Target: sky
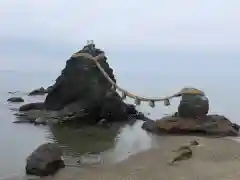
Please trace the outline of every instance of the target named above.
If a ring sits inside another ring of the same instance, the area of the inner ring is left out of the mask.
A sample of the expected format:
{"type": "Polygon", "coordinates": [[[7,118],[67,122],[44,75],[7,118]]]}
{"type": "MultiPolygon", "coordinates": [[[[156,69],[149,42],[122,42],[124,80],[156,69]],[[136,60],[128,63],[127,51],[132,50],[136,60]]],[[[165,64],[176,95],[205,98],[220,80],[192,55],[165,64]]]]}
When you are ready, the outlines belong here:
{"type": "MultiPolygon", "coordinates": [[[[93,39],[98,47],[104,50],[107,54],[113,65],[124,68],[135,66],[137,61],[140,70],[148,64],[136,59],[144,59],[136,57],[146,57],[147,61],[153,64],[161,61],[161,57],[174,58],[179,58],[170,54],[177,52],[181,54],[187,51],[189,59],[197,59],[190,53],[197,51],[212,53],[215,52],[214,56],[216,60],[223,55],[216,56],[216,53],[239,53],[240,41],[240,0],[170,0],[166,1],[160,0],[114,0],[90,0],[86,1],[68,0],[43,0],[39,1],[35,0],[0,0],[0,61],[1,65],[0,69],[18,69],[37,70],[41,69],[50,70],[57,70],[62,69],[69,56],[83,46],[88,39],[93,39]],[[128,62],[128,67],[123,66],[123,61],[128,62]]],[[[197,60],[191,60],[192,63],[197,63],[197,60]]],[[[232,62],[236,63],[236,56],[232,62]]],[[[177,60],[168,60],[172,63],[177,60]]],[[[178,63],[182,63],[179,59],[178,63]]]]}

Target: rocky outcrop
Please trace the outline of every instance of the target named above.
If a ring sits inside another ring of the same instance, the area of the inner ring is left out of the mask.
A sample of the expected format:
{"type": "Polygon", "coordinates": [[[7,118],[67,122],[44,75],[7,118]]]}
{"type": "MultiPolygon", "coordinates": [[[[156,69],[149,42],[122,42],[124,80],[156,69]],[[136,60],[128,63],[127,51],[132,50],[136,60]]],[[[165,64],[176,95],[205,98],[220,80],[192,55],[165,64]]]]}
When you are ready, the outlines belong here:
{"type": "Polygon", "coordinates": [[[46,89],[42,87],[38,89],[36,89],[32,91],[27,95],[31,96],[40,95],[44,95],[48,93],[49,89],[46,89]]]}
{"type": "Polygon", "coordinates": [[[51,143],[48,143],[41,145],[29,155],[26,161],[26,167],[25,165],[26,174],[40,176],[46,176],[55,174],[60,168],[64,168],[65,167],[64,163],[62,159],[62,150],[55,144],[51,143]]]}
{"type": "Polygon", "coordinates": [[[24,99],[20,97],[12,97],[6,100],[9,102],[24,102],[24,99]]]}
{"type": "MultiPolygon", "coordinates": [[[[127,120],[128,115],[127,111],[128,105],[123,102],[118,94],[112,88],[112,86],[99,70],[95,63],[90,59],[84,56],[73,56],[68,60],[67,60],[65,68],[62,71],[61,75],[57,78],[55,83],[52,87],[47,96],[45,100],[45,108],[48,110],[60,111],[70,105],[75,108],[68,108],[68,114],[75,114],[73,113],[80,110],[84,110],[85,114],[88,114],[88,120],[94,123],[104,118],[109,121],[123,121],[127,120]]],[[[102,67],[113,81],[116,82],[113,71],[109,66],[106,56],[103,56],[99,61],[102,67]]],[[[94,47],[94,49],[90,49],[90,46],[86,46],[77,53],[85,53],[94,57],[104,53],[103,51],[94,47]]]]}
{"type": "Polygon", "coordinates": [[[19,108],[19,112],[15,114],[19,119],[13,123],[24,123],[29,122],[35,124],[54,124],[58,123],[60,124],[76,122],[82,124],[103,124],[108,125],[114,122],[124,122],[129,121],[133,122],[133,119],[149,120],[141,113],[139,113],[134,105],[126,104],[112,86],[112,85],[102,73],[90,57],[99,56],[98,62],[108,75],[112,81],[116,82],[113,71],[109,66],[105,53],[101,50],[94,47],[91,49],[89,44],[76,53],[67,60],[65,68],[62,70],[61,75],[57,78],[55,83],[46,90],[43,88],[38,89],[29,94],[34,95],[48,93],[44,102],[31,103],[23,105],[19,108]]]}
{"type": "Polygon", "coordinates": [[[218,115],[208,115],[201,118],[196,119],[192,118],[184,118],[177,116],[168,116],[158,120],[154,121],[147,121],[143,124],[142,128],[150,132],[156,133],[160,135],[173,134],[177,135],[181,134],[194,135],[204,135],[208,136],[212,135],[223,136],[238,136],[238,132],[239,126],[227,119],[226,117],[218,115]]]}

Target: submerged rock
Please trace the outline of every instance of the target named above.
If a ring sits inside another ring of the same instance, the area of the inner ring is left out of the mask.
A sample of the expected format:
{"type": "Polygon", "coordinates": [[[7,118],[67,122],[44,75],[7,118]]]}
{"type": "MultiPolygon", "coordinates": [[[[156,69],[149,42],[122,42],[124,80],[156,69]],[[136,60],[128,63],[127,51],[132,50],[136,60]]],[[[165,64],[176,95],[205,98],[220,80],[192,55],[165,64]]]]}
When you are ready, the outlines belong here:
{"type": "Polygon", "coordinates": [[[7,100],[9,102],[24,102],[24,99],[20,97],[12,97],[7,100]]]}
{"type": "Polygon", "coordinates": [[[45,109],[45,107],[44,102],[37,102],[35,103],[30,103],[22,105],[19,109],[19,111],[23,111],[36,110],[41,110],[45,109]]]}
{"type": "Polygon", "coordinates": [[[56,173],[60,168],[64,168],[65,166],[64,162],[62,159],[62,151],[56,144],[52,143],[47,143],[42,145],[41,145],[29,155],[27,159],[25,168],[26,172],[26,174],[39,176],[43,176],[52,175],[56,173]]]}
{"type": "Polygon", "coordinates": [[[200,118],[196,119],[192,118],[184,118],[176,116],[168,116],[161,119],[157,120],[154,122],[150,121],[146,121],[143,125],[142,128],[150,132],[156,133],[160,135],[173,134],[180,135],[178,134],[197,135],[204,135],[208,136],[212,135],[223,136],[238,136],[238,131],[237,126],[225,117],[224,116],[216,115],[207,115],[207,116],[200,118]]]}
{"type": "Polygon", "coordinates": [[[42,87],[38,89],[36,89],[32,91],[28,94],[29,96],[40,95],[46,95],[44,94],[48,93],[48,89],[46,89],[42,87]]]}

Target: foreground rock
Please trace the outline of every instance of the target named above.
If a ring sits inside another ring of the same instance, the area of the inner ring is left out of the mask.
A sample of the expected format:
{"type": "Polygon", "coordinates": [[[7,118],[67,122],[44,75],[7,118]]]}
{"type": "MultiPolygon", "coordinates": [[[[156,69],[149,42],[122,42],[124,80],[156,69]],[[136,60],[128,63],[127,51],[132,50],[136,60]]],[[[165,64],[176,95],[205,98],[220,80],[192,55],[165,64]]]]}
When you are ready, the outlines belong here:
{"type": "MultiPolygon", "coordinates": [[[[85,116],[85,120],[89,121],[89,123],[98,123],[102,119],[104,119],[111,122],[116,121],[128,121],[128,105],[123,102],[120,97],[112,87],[112,86],[99,70],[93,61],[86,56],[90,55],[94,57],[96,56],[100,56],[100,59],[98,61],[112,80],[116,82],[113,72],[108,63],[103,51],[94,47],[96,46],[93,44],[93,49],[90,48],[91,45],[88,45],[78,52],[82,54],[79,56],[73,56],[68,60],[67,60],[65,68],[62,70],[62,74],[56,79],[56,83],[52,87],[50,91],[49,91],[44,103],[46,110],[62,111],[64,109],[68,111],[67,114],[75,114],[79,111],[84,111],[85,116]]],[[[79,120],[83,118],[80,116],[79,120]]],[[[76,117],[71,119],[77,119],[76,117]]]]}
{"type": "Polygon", "coordinates": [[[177,116],[168,116],[156,121],[147,121],[143,124],[142,128],[150,132],[156,133],[160,135],[172,134],[179,135],[183,134],[186,135],[186,134],[191,135],[204,135],[209,136],[207,135],[228,136],[238,136],[238,132],[239,126],[227,119],[226,117],[217,115],[208,115],[199,119],[189,118],[184,118],[177,116]]]}
{"type": "Polygon", "coordinates": [[[36,89],[32,91],[27,95],[31,96],[40,95],[44,95],[48,93],[48,89],[46,89],[42,87],[38,89],[36,89]]]}
{"type": "Polygon", "coordinates": [[[41,145],[29,156],[28,156],[25,169],[27,174],[31,175],[42,176],[52,175],[56,173],[60,168],[64,168],[65,167],[64,163],[62,159],[62,152],[60,148],[55,144],[51,143],[47,143],[42,145],[41,145]]]}
{"type": "Polygon", "coordinates": [[[24,99],[20,97],[12,97],[7,100],[9,102],[24,102],[24,99]]]}

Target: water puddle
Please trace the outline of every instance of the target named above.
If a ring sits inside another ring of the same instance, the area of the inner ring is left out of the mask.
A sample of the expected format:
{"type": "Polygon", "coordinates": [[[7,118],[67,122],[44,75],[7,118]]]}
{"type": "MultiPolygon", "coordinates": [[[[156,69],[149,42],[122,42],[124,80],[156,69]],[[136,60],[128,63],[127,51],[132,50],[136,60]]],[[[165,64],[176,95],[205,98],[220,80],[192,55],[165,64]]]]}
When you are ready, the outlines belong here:
{"type": "Polygon", "coordinates": [[[51,132],[48,137],[54,141],[59,143],[64,150],[64,157],[67,163],[74,164],[79,163],[89,165],[90,164],[109,164],[118,162],[123,160],[136,153],[150,149],[157,145],[151,135],[144,131],[141,127],[143,121],[136,121],[133,125],[125,124],[114,124],[111,128],[107,128],[92,126],[88,126],[76,129],[67,127],[55,128],[51,128],[51,132]]]}

